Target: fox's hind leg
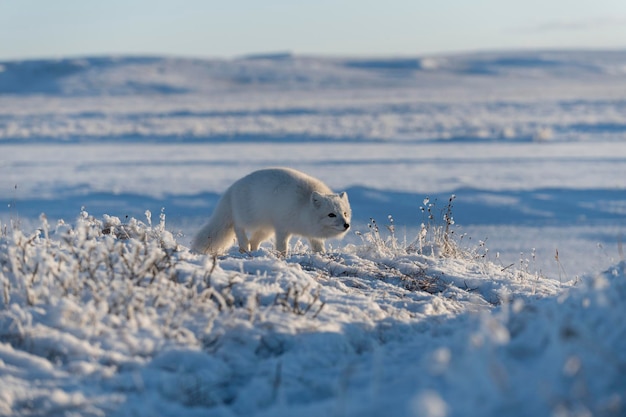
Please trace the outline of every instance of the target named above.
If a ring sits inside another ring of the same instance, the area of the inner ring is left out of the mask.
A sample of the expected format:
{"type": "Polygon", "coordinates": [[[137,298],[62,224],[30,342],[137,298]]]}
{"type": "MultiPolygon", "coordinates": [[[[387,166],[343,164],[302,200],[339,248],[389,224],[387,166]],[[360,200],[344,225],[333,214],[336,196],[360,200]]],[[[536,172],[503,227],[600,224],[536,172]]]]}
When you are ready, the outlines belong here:
{"type": "Polygon", "coordinates": [[[250,245],[246,234],[245,229],[244,229],[240,227],[235,227],[235,232],[238,242],[239,247],[239,251],[242,253],[246,253],[250,251],[250,245]]]}
{"type": "Polygon", "coordinates": [[[250,239],[250,251],[257,251],[261,243],[269,238],[274,232],[270,229],[256,229],[253,233],[250,239]]]}

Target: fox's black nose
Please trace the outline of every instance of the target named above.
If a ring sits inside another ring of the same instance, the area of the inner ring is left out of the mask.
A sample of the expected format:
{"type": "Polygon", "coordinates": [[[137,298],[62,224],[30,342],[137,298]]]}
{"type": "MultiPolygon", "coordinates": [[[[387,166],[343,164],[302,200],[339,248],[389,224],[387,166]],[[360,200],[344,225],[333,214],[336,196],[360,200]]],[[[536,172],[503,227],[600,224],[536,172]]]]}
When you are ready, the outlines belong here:
{"type": "Polygon", "coordinates": [[[346,223],[344,223],[344,229],[346,229],[347,230],[350,226],[350,224],[346,223]]]}

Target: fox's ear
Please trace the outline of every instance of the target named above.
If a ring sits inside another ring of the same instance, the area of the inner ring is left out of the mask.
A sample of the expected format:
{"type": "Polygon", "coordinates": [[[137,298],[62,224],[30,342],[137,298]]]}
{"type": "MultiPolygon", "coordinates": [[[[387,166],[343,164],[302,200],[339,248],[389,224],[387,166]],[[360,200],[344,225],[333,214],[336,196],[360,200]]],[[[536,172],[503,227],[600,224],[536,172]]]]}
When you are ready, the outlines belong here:
{"type": "Polygon", "coordinates": [[[322,204],[323,198],[324,198],[323,195],[316,191],[313,191],[311,197],[311,202],[315,208],[320,208],[322,204]]]}
{"type": "Polygon", "coordinates": [[[339,195],[340,198],[345,201],[348,202],[348,196],[346,192],[341,192],[339,195]]]}

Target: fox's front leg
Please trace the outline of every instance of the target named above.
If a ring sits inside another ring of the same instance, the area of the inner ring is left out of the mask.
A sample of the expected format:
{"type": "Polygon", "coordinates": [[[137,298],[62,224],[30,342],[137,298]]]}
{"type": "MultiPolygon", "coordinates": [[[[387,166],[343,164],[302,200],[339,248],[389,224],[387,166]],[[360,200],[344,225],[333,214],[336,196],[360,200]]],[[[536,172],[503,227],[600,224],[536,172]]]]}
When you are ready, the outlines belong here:
{"type": "Polygon", "coordinates": [[[275,235],[275,248],[281,255],[286,256],[288,243],[291,234],[281,231],[276,230],[275,235]]]}
{"type": "Polygon", "coordinates": [[[313,251],[316,252],[325,253],[324,240],[320,239],[311,238],[310,237],[309,242],[313,251]]]}

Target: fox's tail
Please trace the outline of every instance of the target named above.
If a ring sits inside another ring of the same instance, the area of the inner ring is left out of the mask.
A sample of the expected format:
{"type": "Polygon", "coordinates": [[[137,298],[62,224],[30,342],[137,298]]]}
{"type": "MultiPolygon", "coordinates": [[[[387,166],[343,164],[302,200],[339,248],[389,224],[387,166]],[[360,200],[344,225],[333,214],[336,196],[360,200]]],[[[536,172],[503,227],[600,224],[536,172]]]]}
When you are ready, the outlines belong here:
{"type": "Polygon", "coordinates": [[[201,229],[193,239],[191,247],[194,251],[207,254],[218,255],[222,253],[232,245],[235,237],[231,203],[228,192],[221,197],[208,223],[204,226],[201,229]]]}

